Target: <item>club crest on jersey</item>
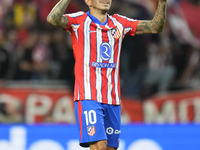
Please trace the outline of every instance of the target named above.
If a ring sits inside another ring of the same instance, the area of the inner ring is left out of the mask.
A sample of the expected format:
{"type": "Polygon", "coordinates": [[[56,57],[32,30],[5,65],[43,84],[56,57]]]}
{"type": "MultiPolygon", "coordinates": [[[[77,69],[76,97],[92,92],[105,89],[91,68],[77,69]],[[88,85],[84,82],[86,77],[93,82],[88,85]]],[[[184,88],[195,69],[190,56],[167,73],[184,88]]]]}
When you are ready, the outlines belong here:
{"type": "Polygon", "coordinates": [[[119,39],[121,35],[119,28],[115,28],[111,30],[111,32],[112,36],[116,39],[119,39]]]}
{"type": "Polygon", "coordinates": [[[88,134],[91,136],[93,136],[95,133],[95,126],[88,126],[87,129],[88,134]]]}
{"type": "Polygon", "coordinates": [[[105,42],[101,44],[100,47],[100,53],[101,57],[104,61],[108,61],[111,57],[112,53],[111,45],[108,43],[105,42]]]}

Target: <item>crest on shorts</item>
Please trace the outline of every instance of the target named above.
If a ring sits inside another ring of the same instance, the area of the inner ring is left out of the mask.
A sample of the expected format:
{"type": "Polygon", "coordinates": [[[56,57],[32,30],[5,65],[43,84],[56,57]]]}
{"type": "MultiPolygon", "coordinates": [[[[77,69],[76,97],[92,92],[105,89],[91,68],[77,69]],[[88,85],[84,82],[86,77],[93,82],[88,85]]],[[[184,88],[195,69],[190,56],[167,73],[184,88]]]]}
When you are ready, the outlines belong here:
{"type": "Polygon", "coordinates": [[[88,126],[87,129],[88,134],[91,136],[93,136],[95,133],[95,126],[88,126]]]}

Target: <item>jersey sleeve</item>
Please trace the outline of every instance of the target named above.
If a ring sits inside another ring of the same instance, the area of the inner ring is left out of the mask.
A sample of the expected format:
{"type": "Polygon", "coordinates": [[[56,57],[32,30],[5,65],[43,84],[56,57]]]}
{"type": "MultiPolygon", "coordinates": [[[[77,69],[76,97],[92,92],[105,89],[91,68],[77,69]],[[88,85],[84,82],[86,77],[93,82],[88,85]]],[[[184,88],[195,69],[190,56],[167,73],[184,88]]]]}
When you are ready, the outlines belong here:
{"type": "Polygon", "coordinates": [[[118,14],[115,14],[116,17],[122,21],[125,29],[124,30],[124,35],[129,35],[134,36],[136,32],[138,22],[140,21],[138,20],[129,18],[118,14]]]}
{"type": "Polygon", "coordinates": [[[128,19],[125,29],[125,34],[128,35],[134,36],[136,32],[138,22],[140,21],[136,20],[133,20],[132,18],[132,21],[129,21],[128,19]]]}
{"type": "Polygon", "coordinates": [[[84,15],[84,12],[80,11],[80,12],[68,14],[64,14],[68,19],[69,22],[67,27],[65,31],[69,31],[71,33],[73,29],[72,26],[76,24],[79,24],[80,20],[80,16],[84,15]]]}
{"type": "Polygon", "coordinates": [[[125,34],[128,35],[134,36],[136,32],[138,22],[140,21],[132,19],[127,18],[127,22],[125,28],[125,34]]]}

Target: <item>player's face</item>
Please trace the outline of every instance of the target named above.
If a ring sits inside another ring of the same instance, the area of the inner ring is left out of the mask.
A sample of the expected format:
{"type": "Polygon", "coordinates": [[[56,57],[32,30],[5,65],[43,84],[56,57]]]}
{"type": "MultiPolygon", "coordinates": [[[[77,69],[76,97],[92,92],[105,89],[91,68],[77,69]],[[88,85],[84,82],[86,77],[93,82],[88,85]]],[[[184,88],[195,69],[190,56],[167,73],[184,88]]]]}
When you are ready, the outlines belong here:
{"type": "Polygon", "coordinates": [[[86,2],[90,8],[95,9],[101,10],[104,11],[108,11],[110,8],[112,1],[113,0],[86,0],[86,2]]]}

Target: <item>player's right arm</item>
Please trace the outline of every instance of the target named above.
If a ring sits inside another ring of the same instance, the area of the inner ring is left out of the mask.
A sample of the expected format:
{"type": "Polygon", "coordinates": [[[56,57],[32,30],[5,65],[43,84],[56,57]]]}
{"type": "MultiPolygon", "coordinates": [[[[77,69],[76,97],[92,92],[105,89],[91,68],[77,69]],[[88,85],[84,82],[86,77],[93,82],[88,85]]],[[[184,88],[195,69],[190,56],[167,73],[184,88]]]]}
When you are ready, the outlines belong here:
{"type": "Polygon", "coordinates": [[[47,17],[47,22],[48,22],[54,26],[61,29],[65,30],[67,27],[69,22],[67,17],[63,15],[65,11],[71,0],[60,0],[54,7],[51,11],[47,17]]]}

